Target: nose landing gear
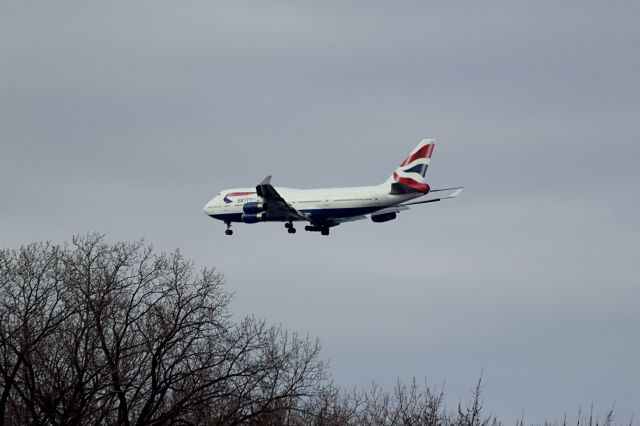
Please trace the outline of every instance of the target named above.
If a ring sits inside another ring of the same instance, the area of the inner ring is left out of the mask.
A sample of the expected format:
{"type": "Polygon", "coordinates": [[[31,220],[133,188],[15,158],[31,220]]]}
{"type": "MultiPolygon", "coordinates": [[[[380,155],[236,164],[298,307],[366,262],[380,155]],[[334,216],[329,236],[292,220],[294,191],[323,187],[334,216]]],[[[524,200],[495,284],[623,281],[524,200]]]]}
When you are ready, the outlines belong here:
{"type": "Polygon", "coordinates": [[[229,236],[233,234],[233,230],[229,229],[231,228],[231,223],[229,222],[225,222],[227,226],[227,229],[225,231],[225,235],[229,236]]]}

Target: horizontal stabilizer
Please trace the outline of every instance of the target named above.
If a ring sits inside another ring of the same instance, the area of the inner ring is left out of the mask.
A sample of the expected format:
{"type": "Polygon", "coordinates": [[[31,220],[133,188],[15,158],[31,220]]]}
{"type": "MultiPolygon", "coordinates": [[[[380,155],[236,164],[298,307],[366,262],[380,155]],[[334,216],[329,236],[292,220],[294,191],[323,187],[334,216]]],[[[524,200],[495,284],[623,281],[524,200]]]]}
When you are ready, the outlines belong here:
{"type": "Polygon", "coordinates": [[[463,190],[465,188],[461,187],[459,188],[452,188],[448,189],[451,190],[455,189],[455,191],[450,195],[443,197],[414,202],[408,203],[402,204],[406,206],[410,205],[421,204],[440,201],[442,200],[454,198],[458,197],[463,190]]]}
{"type": "Polygon", "coordinates": [[[435,192],[452,191],[456,190],[463,189],[463,187],[454,187],[452,188],[446,188],[436,189],[432,189],[428,192],[432,193],[435,192]]]}

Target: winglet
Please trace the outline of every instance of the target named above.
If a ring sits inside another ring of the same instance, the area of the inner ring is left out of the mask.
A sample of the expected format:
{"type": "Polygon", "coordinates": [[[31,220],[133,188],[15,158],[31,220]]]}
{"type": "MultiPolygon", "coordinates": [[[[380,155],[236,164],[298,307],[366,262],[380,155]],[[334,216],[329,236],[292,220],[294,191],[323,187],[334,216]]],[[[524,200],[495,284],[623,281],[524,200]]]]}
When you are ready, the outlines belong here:
{"type": "Polygon", "coordinates": [[[457,190],[447,197],[448,198],[454,198],[458,196],[464,189],[463,187],[458,189],[457,190]]]}
{"type": "Polygon", "coordinates": [[[273,175],[268,175],[270,176],[265,177],[261,183],[258,185],[266,185],[270,184],[270,183],[272,176],[273,175]]]}
{"type": "Polygon", "coordinates": [[[266,187],[268,192],[268,187],[271,187],[270,181],[272,177],[270,174],[269,176],[265,177],[261,183],[256,186],[256,191],[257,195],[264,198],[265,196],[265,189],[266,187]]]}

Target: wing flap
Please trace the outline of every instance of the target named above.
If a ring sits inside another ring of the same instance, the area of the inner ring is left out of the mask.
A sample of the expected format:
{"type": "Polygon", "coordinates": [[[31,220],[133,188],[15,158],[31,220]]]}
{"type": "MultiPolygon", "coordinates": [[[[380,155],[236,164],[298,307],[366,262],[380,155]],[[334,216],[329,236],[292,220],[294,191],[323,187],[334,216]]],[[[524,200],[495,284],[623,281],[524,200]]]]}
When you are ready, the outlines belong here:
{"type": "Polygon", "coordinates": [[[367,217],[362,215],[358,216],[356,216],[340,218],[334,218],[330,219],[330,222],[334,222],[337,224],[348,222],[356,221],[360,220],[367,219],[367,217]]]}
{"type": "Polygon", "coordinates": [[[373,215],[377,215],[389,213],[397,213],[404,210],[408,210],[410,208],[405,204],[399,204],[397,205],[396,205],[379,210],[376,211],[371,214],[373,215]]]}

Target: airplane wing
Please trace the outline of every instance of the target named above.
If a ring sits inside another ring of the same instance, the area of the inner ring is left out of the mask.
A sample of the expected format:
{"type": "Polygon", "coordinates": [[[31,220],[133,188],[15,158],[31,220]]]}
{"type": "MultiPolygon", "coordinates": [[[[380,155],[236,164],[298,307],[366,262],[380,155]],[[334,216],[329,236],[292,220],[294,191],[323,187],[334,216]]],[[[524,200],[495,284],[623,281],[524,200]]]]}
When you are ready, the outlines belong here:
{"type": "Polygon", "coordinates": [[[389,213],[396,213],[404,210],[408,210],[410,208],[405,205],[401,204],[400,204],[389,207],[373,212],[372,215],[377,215],[389,213]]]}
{"type": "MultiPolygon", "coordinates": [[[[317,222],[308,215],[293,208],[276,190],[271,184],[271,176],[267,176],[261,183],[256,186],[256,192],[264,201],[267,206],[267,216],[294,220],[301,220],[310,222],[316,224],[317,222]]],[[[404,210],[408,210],[410,205],[429,203],[457,197],[463,191],[463,187],[438,189],[429,192],[449,191],[454,190],[452,194],[447,196],[414,202],[395,205],[377,211],[371,214],[376,215],[390,213],[396,213],[404,210]]],[[[331,226],[336,226],[341,223],[366,219],[366,215],[341,218],[334,218],[321,222],[326,225],[331,226]]]]}
{"type": "Polygon", "coordinates": [[[256,192],[258,196],[262,197],[267,207],[267,216],[274,217],[280,217],[293,220],[302,220],[312,222],[311,218],[307,215],[297,210],[290,205],[283,199],[270,182],[272,176],[267,176],[261,183],[256,186],[256,192]]]}
{"type": "Polygon", "coordinates": [[[339,218],[333,218],[326,221],[329,223],[334,225],[331,226],[336,226],[341,223],[356,221],[360,220],[367,219],[367,217],[363,215],[359,215],[361,216],[354,216],[339,218]]]}

